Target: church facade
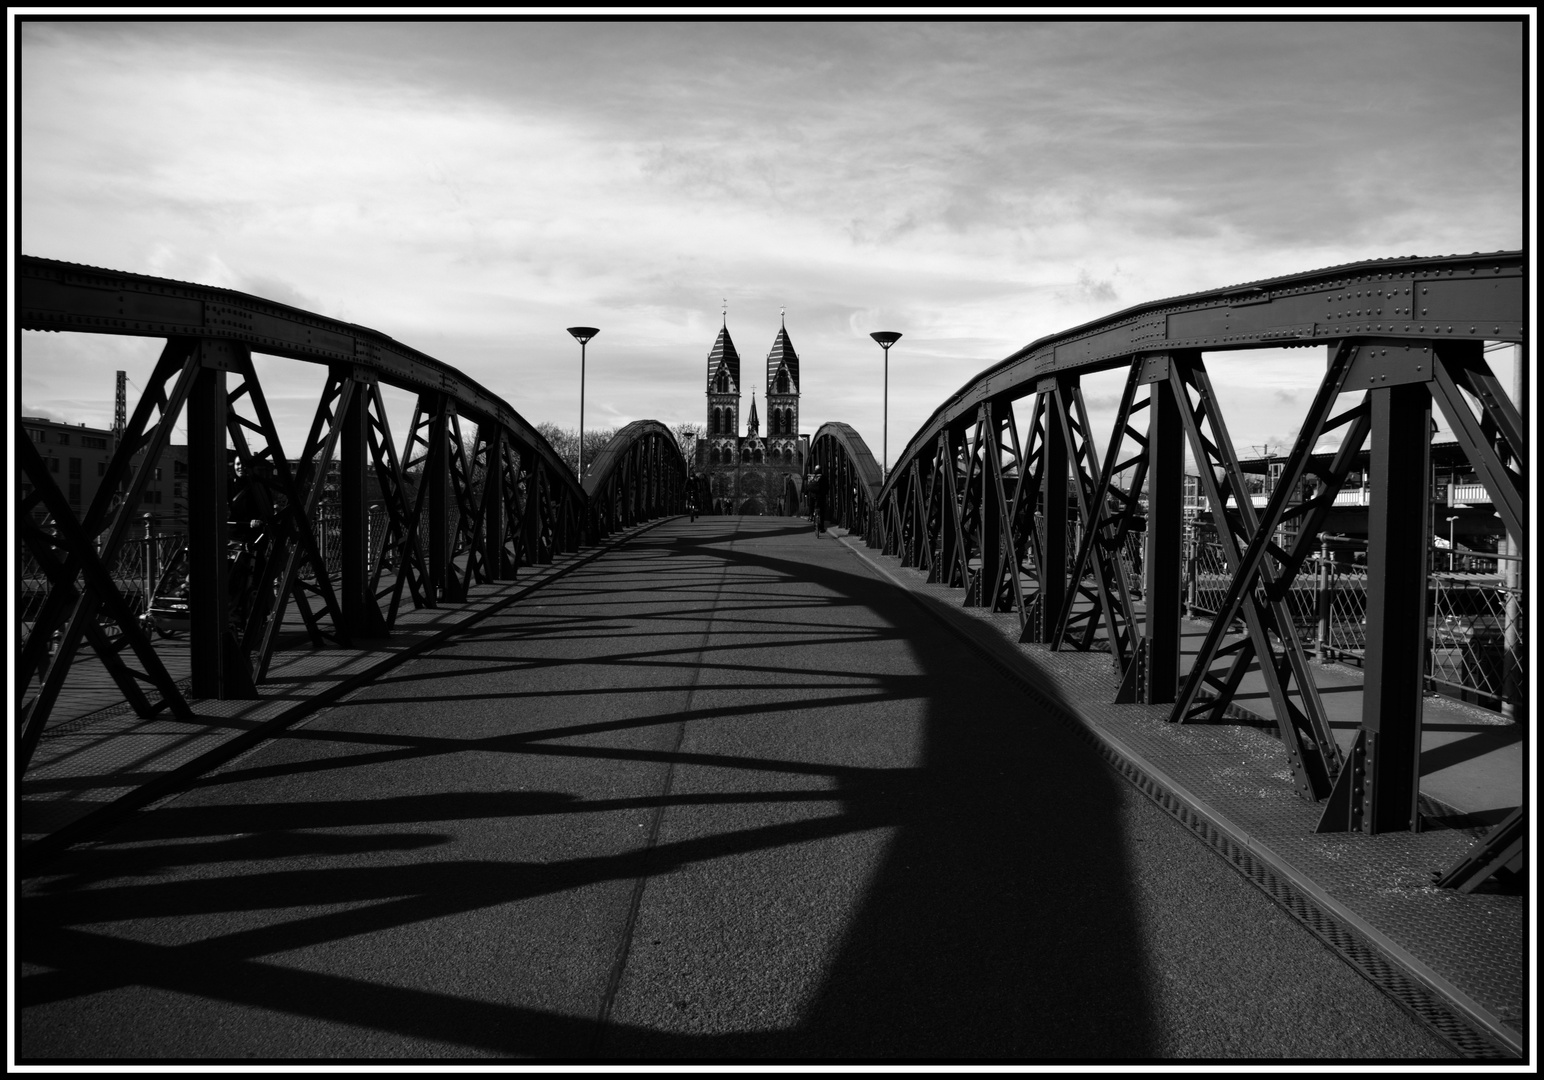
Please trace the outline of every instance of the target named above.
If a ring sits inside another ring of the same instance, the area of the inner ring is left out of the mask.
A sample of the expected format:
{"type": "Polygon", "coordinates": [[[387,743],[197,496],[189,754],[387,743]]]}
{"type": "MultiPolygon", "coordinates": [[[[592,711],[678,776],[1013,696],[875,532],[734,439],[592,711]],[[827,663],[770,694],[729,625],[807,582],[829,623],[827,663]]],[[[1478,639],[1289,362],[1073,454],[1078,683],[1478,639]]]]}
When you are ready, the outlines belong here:
{"type": "Polygon", "coordinates": [[[806,446],[799,433],[800,363],[784,324],[780,328],[766,362],[765,401],[768,432],[761,434],[754,387],[744,436],[738,433],[742,389],[740,360],[725,323],[708,357],[704,435],[697,442],[695,468],[706,484],[710,501],[708,513],[794,515],[799,513],[796,493],[802,485],[806,446]]]}

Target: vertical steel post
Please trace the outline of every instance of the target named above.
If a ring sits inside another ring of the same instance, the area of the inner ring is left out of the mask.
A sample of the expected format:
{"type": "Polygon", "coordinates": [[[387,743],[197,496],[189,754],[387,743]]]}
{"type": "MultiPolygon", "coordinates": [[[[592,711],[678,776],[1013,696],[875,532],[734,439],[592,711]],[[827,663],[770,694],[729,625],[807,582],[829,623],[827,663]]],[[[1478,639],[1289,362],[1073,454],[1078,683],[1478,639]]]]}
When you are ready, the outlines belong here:
{"type": "Polygon", "coordinates": [[[1427,566],[1431,509],[1430,435],[1431,397],[1425,383],[1415,383],[1376,389],[1371,392],[1372,442],[1370,462],[1371,490],[1368,520],[1367,632],[1362,726],[1366,741],[1366,777],[1363,802],[1363,828],[1372,833],[1418,829],[1417,807],[1425,646],[1427,634],[1427,566]]]}
{"type": "Polygon", "coordinates": [[[489,424],[484,447],[485,458],[483,500],[484,526],[482,540],[485,546],[485,563],[490,579],[503,581],[513,576],[505,553],[506,515],[503,478],[504,432],[498,424],[489,424]]]}
{"type": "MultiPolygon", "coordinates": [[[[1044,465],[1040,497],[1042,505],[1041,517],[1043,532],[1043,576],[1039,583],[1040,599],[1038,610],[1040,621],[1038,642],[1053,643],[1056,633],[1056,622],[1065,600],[1068,556],[1067,547],[1069,461],[1062,417],[1053,397],[1047,404],[1043,447],[1044,465]]],[[[1054,388],[1054,380],[1046,380],[1038,388],[1042,394],[1049,394],[1054,388]]]]}
{"type": "Polygon", "coordinates": [[[1148,651],[1144,700],[1150,704],[1174,702],[1178,691],[1182,608],[1184,431],[1171,383],[1166,379],[1150,383],[1148,450],[1148,548],[1144,587],[1146,606],[1144,646],[1148,651]]]}
{"type": "MultiPolygon", "coordinates": [[[[980,555],[980,563],[975,590],[976,602],[990,610],[995,607],[997,589],[1003,569],[1002,518],[998,493],[1000,489],[1001,453],[995,412],[989,401],[980,408],[980,423],[982,463],[977,537],[980,555]]],[[[926,524],[924,520],[921,531],[926,542],[926,524]]]]}
{"type": "Polygon", "coordinates": [[[522,512],[522,522],[525,535],[525,543],[530,564],[539,565],[552,562],[550,550],[544,542],[545,500],[545,487],[541,462],[539,458],[525,477],[525,497],[522,512]]]}
{"type": "Polygon", "coordinates": [[[422,482],[428,485],[427,504],[429,523],[429,549],[428,586],[431,604],[451,599],[451,584],[453,577],[447,532],[449,527],[451,502],[448,479],[447,440],[448,436],[447,403],[442,394],[424,395],[433,411],[428,426],[428,443],[422,482]]]}
{"type": "Polygon", "coordinates": [[[338,591],[344,633],[353,637],[377,637],[386,635],[387,629],[371,590],[372,572],[370,558],[367,486],[371,457],[368,441],[369,424],[367,414],[369,381],[356,377],[353,392],[341,421],[339,470],[339,562],[338,591]]]}
{"type": "MultiPolygon", "coordinates": [[[[229,499],[226,450],[227,366],[221,363],[229,350],[217,342],[200,343],[201,365],[190,386],[186,408],[188,431],[188,579],[190,618],[191,697],[225,699],[239,696],[242,681],[233,677],[236,646],[230,631],[227,556],[229,499]]],[[[147,455],[138,467],[152,471],[158,464],[147,455]]]]}
{"type": "Polygon", "coordinates": [[[1329,662],[1330,624],[1329,557],[1327,545],[1321,542],[1318,557],[1316,597],[1317,628],[1316,655],[1321,664],[1329,662]]]}

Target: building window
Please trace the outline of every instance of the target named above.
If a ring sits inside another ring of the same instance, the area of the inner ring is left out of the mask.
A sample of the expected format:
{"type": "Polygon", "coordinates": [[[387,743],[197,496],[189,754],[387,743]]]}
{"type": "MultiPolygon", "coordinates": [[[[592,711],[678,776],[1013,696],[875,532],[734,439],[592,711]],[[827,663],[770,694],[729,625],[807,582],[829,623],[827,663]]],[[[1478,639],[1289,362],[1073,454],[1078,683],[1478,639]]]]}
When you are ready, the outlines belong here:
{"type": "Polygon", "coordinates": [[[162,468],[158,467],[153,470],[153,479],[159,482],[162,478],[162,468]]]}
{"type": "Polygon", "coordinates": [[[789,392],[789,379],[786,371],[783,371],[778,374],[776,384],[776,393],[785,394],[789,392]]]}
{"type": "Polygon", "coordinates": [[[184,461],[178,460],[173,461],[173,468],[174,476],[179,477],[185,477],[188,473],[187,465],[184,461]]]}
{"type": "Polygon", "coordinates": [[[70,435],[66,432],[59,432],[58,435],[57,441],[59,445],[66,446],[70,445],[70,435]]]}
{"type": "Polygon", "coordinates": [[[86,436],[81,436],[81,445],[87,448],[106,449],[106,439],[102,437],[86,436]]]}
{"type": "Polygon", "coordinates": [[[34,429],[30,433],[30,435],[34,441],[41,444],[46,442],[46,431],[34,429]]]}
{"type": "Polygon", "coordinates": [[[71,479],[78,481],[82,475],[81,466],[81,458],[73,457],[69,459],[68,475],[71,479]]]}
{"type": "Polygon", "coordinates": [[[59,473],[59,458],[48,457],[49,471],[52,473],[59,473]]]}

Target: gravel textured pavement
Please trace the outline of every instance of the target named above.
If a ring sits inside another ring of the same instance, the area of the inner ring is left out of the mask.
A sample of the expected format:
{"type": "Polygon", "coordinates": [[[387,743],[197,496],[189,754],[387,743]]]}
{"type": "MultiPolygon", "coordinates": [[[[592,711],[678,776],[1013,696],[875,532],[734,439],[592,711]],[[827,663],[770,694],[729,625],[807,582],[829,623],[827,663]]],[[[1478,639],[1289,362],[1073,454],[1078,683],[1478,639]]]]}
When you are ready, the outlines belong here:
{"type": "Polygon", "coordinates": [[[1093,750],[850,551],[792,518],[666,521],[231,763],[20,884],[16,915],[18,1060],[229,1059],[867,1060],[1452,1059],[1450,1050],[1099,760],[1093,750]]]}

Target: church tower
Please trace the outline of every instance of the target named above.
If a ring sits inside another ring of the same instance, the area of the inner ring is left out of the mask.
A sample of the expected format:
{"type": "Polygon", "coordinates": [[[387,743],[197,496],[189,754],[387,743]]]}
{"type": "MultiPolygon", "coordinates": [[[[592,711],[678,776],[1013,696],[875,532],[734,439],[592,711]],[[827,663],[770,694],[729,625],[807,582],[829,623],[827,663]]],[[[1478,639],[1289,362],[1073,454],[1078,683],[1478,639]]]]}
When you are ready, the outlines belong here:
{"type": "Polygon", "coordinates": [[[799,358],[791,343],[784,322],[767,357],[766,395],[767,413],[767,442],[769,462],[786,465],[800,465],[799,420],[800,381],[799,358]]]}
{"type": "Polygon", "coordinates": [[[728,332],[727,317],[708,359],[706,438],[708,446],[705,465],[734,465],[737,450],[738,416],[740,393],[740,359],[728,332]]]}

